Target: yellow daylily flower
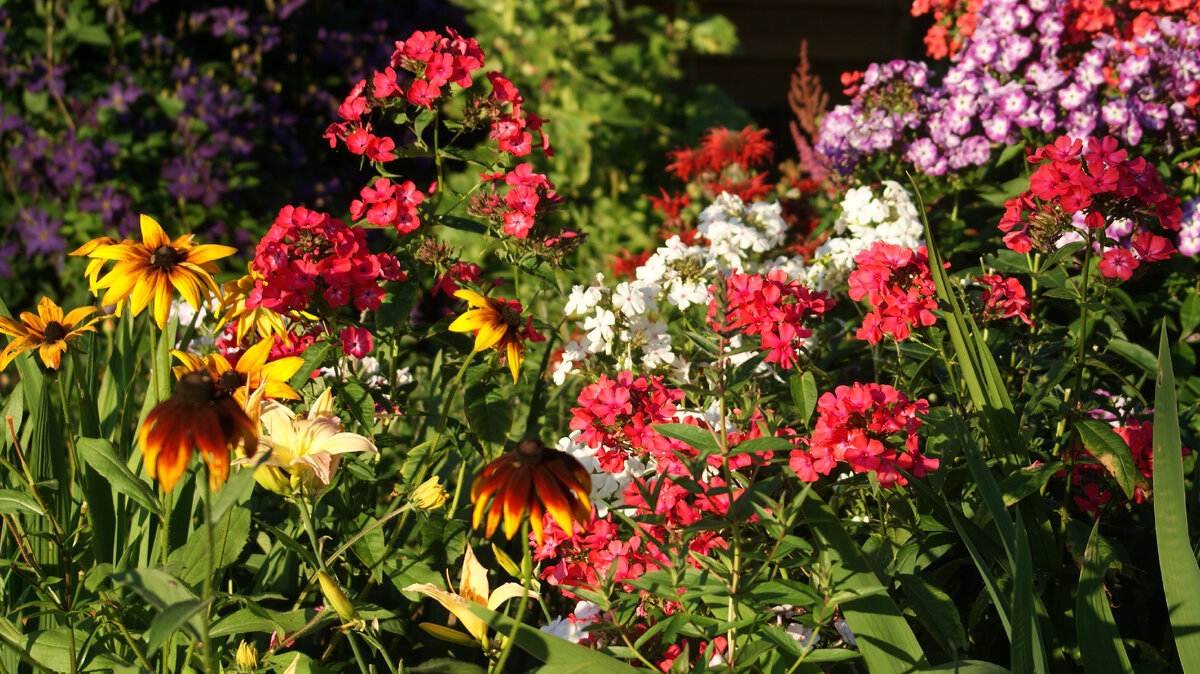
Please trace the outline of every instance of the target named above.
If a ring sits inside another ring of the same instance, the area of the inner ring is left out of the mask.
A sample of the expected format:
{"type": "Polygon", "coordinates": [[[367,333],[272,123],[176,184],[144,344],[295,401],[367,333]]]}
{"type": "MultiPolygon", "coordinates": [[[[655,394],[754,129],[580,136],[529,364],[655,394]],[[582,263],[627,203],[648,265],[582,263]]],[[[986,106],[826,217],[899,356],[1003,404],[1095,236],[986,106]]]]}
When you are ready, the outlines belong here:
{"type": "MultiPolygon", "coordinates": [[[[526,591],[520,584],[509,582],[490,592],[486,569],[478,560],[469,543],[465,550],[458,594],[450,592],[428,583],[412,584],[402,589],[428,596],[436,600],[457,618],[470,635],[470,639],[488,649],[487,623],[472,612],[469,607],[470,603],[485,606],[491,610],[496,610],[508,600],[522,597],[526,591]]],[[[432,635],[449,641],[462,642],[467,635],[445,627],[428,623],[421,623],[420,627],[432,635]]],[[[539,595],[530,589],[528,596],[535,598],[539,595]]]]}
{"type": "Polygon", "coordinates": [[[332,389],[327,389],[315,400],[306,417],[298,418],[288,408],[273,401],[263,401],[259,420],[266,433],[258,437],[258,449],[254,456],[240,459],[234,463],[255,465],[262,461],[256,470],[255,478],[264,488],[282,495],[292,495],[301,490],[315,498],[320,495],[331,483],[336,472],[341,454],[352,452],[377,452],[374,442],[363,436],[343,431],[340,419],[334,412],[332,389]]]}

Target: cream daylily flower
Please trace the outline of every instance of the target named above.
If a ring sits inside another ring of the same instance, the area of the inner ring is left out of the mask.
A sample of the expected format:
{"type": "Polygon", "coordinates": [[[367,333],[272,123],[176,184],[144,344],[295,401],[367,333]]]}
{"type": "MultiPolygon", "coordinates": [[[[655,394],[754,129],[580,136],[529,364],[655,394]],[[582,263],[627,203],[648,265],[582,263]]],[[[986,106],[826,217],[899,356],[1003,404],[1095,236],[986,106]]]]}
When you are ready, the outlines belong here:
{"type": "MultiPolygon", "coordinates": [[[[472,640],[488,648],[487,623],[470,611],[469,602],[484,606],[495,611],[508,599],[519,598],[526,592],[520,584],[511,582],[500,586],[493,591],[489,591],[486,568],[481,564],[468,543],[465,551],[459,589],[458,593],[449,592],[431,584],[411,584],[402,590],[415,592],[434,598],[459,620],[470,635],[469,639],[462,632],[430,623],[421,623],[420,627],[435,637],[450,641],[469,645],[472,640]]],[[[537,593],[529,590],[529,597],[538,597],[537,593]]]]}
{"type": "Polygon", "coordinates": [[[377,452],[376,447],[369,438],[353,433],[343,432],[340,419],[334,412],[332,390],[327,388],[314,402],[306,417],[298,418],[287,407],[269,400],[262,404],[260,422],[266,433],[259,436],[257,452],[254,456],[238,460],[237,463],[256,465],[260,461],[254,478],[265,488],[283,495],[291,495],[302,489],[315,497],[328,487],[336,472],[341,454],[352,452],[377,452]]]}

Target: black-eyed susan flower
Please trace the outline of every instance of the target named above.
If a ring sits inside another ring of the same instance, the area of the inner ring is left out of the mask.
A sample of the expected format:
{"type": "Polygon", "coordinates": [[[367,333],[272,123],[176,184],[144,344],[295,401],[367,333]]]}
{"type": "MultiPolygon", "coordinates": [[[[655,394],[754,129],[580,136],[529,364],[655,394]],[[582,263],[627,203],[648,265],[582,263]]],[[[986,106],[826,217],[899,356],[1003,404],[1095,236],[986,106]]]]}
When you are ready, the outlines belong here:
{"type": "Polygon", "coordinates": [[[62,308],[44,296],[37,306],[38,315],[27,312],[20,313],[20,321],[0,317],[0,332],[13,338],[0,355],[0,370],[4,369],[20,353],[36,349],[46,368],[56,369],[60,366],[62,354],[66,352],[69,342],[83,333],[95,330],[94,325],[102,316],[90,317],[99,310],[94,307],[80,307],[64,315],[62,308]]]}
{"type": "Polygon", "coordinates": [[[256,426],[231,395],[222,392],[207,371],[201,370],[187,373],[181,377],[175,394],[152,409],[141,428],[139,440],[148,474],[161,483],[165,491],[170,492],[186,470],[194,451],[198,449],[208,468],[209,484],[212,489],[218,490],[228,477],[231,451],[241,443],[250,448],[256,447],[258,436],[256,426]]]}
{"type": "Polygon", "coordinates": [[[353,452],[376,452],[376,446],[367,437],[343,431],[341,422],[335,411],[331,389],[326,389],[314,402],[305,418],[299,418],[289,409],[272,401],[263,402],[260,422],[267,432],[257,438],[257,454],[237,462],[257,465],[255,479],[264,488],[282,495],[292,495],[300,491],[314,497],[322,493],[331,483],[337,470],[341,454],[353,452]]]}
{"type": "Polygon", "coordinates": [[[106,237],[89,242],[70,254],[92,257],[87,272],[93,294],[105,289],[102,304],[115,306],[119,316],[126,300],[130,301],[135,316],[154,301],[154,321],[160,329],[165,327],[169,314],[172,295],[176,289],[197,311],[202,303],[219,292],[212,275],[219,270],[213,261],[234,254],[236,248],[214,244],[195,245],[191,234],[185,234],[172,241],[154,219],[144,214],[140,218],[142,241],[126,240],[116,244],[106,237]],[[99,277],[101,265],[94,264],[98,260],[113,260],[117,263],[106,275],[99,277]]]}
{"type": "Polygon", "coordinates": [[[524,358],[525,340],[542,341],[546,339],[533,330],[531,316],[522,324],[522,305],[516,300],[507,301],[501,298],[488,298],[468,289],[460,289],[455,296],[466,301],[470,308],[451,323],[448,329],[455,332],[475,332],[474,351],[483,351],[489,348],[504,352],[515,383],[518,378],[520,366],[524,358]]]}
{"type": "Polygon", "coordinates": [[[253,328],[264,339],[269,339],[277,335],[287,342],[289,335],[284,316],[250,300],[257,281],[264,277],[248,265],[248,272],[245,276],[226,282],[222,287],[223,296],[219,310],[221,317],[216,327],[218,331],[225,325],[233,321],[237,322],[235,338],[237,343],[241,343],[253,328]]]}
{"type": "Polygon", "coordinates": [[[519,530],[522,519],[528,516],[539,545],[543,539],[543,513],[548,512],[565,532],[572,532],[572,520],[586,521],[590,512],[591,477],[587,470],[572,456],[564,452],[546,447],[538,438],[528,438],[518,443],[515,448],[488,464],[472,483],[473,527],[478,527],[487,514],[485,535],[491,536],[503,518],[505,538],[511,538],[519,530]]]}
{"type": "MultiPolygon", "coordinates": [[[[458,593],[447,591],[428,583],[409,585],[402,589],[407,592],[412,591],[434,598],[458,619],[469,634],[431,623],[420,623],[420,627],[432,635],[444,640],[469,646],[476,642],[488,649],[487,623],[472,612],[469,607],[470,602],[496,610],[507,601],[525,595],[525,590],[520,584],[509,582],[491,591],[487,577],[487,570],[478,560],[469,543],[464,554],[458,593]]],[[[531,590],[529,596],[535,598],[539,595],[531,590]]]]}
{"type": "Polygon", "coordinates": [[[233,396],[239,405],[245,409],[250,392],[263,387],[262,398],[280,398],[298,400],[301,396],[287,383],[303,364],[303,358],[296,356],[281,358],[271,362],[267,362],[273,344],[273,340],[263,339],[245,351],[232,363],[224,356],[218,353],[209,354],[201,358],[189,353],[176,350],[170,352],[183,364],[172,369],[178,378],[197,369],[207,371],[221,393],[233,396]]]}

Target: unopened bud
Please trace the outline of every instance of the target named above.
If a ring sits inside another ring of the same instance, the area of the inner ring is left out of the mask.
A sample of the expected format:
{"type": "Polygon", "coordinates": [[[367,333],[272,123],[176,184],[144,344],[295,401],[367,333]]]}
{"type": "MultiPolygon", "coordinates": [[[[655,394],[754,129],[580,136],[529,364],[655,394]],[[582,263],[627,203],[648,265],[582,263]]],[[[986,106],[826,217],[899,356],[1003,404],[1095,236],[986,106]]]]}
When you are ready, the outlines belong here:
{"type": "Polygon", "coordinates": [[[414,507],[427,510],[439,507],[443,505],[449,496],[446,490],[440,483],[439,478],[435,476],[427,480],[415,489],[410,495],[410,501],[414,507]]]}
{"type": "Polygon", "coordinates": [[[332,606],[342,620],[349,621],[359,620],[359,616],[353,604],[347,597],[336,581],[327,573],[322,571],[318,573],[318,579],[324,596],[328,605],[332,606]]]}
{"type": "Polygon", "coordinates": [[[249,672],[255,672],[259,663],[259,655],[255,646],[243,640],[240,643],[236,651],[235,660],[237,666],[240,671],[249,672]]]}

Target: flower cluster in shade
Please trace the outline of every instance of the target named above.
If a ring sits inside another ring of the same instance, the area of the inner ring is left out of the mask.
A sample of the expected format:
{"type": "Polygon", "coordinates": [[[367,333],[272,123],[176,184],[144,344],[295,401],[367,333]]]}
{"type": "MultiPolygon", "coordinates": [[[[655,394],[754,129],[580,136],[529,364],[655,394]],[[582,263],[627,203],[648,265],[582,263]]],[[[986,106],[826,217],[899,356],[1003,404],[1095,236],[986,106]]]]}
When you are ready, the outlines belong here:
{"type": "Polygon", "coordinates": [[[367,245],[365,229],[350,226],[326,213],[287,205],[280,211],[273,225],[256,247],[251,269],[260,275],[248,301],[249,305],[265,307],[278,313],[305,310],[313,297],[318,296],[332,309],[351,304],[360,311],[379,309],[385,293],[381,282],[407,279],[395,257],[386,253],[372,253],[367,245]]]}
{"type": "Polygon", "coordinates": [[[1026,291],[1017,278],[1003,277],[998,274],[986,274],[975,280],[984,286],[982,298],[983,305],[982,316],[984,320],[1018,319],[1029,326],[1033,326],[1033,322],[1028,313],[1031,307],[1026,291]]]}
{"type": "Polygon", "coordinates": [[[857,268],[849,276],[849,296],[855,301],[866,299],[870,309],[856,333],[857,337],[875,345],[887,334],[898,340],[908,339],[912,328],[932,326],[936,321],[933,311],[937,309],[936,289],[931,276],[925,247],[921,246],[915,250],[881,242],[876,242],[856,256],[857,268]]]}
{"type": "Polygon", "coordinates": [[[1078,221],[1087,229],[1098,232],[1097,250],[1104,256],[1098,267],[1106,277],[1128,280],[1140,263],[1164,260],[1177,251],[1170,240],[1155,231],[1151,226],[1157,222],[1157,231],[1178,231],[1182,223],[1182,211],[1178,199],[1168,193],[1156,169],[1141,157],[1131,158],[1113,137],[1078,139],[1064,136],[1030,154],[1029,162],[1041,162],[1031,176],[1029,189],[1006,203],[1005,212],[999,224],[1006,246],[1020,254],[1035,249],[1047,252],[1080,237],[1078,221]]]}
{"type": "Polygon", "coordinates": [[[824,118],[816,149],[848,172],[867,157],[886,155],[911,164],[917,171],[933,177],[990,162],[995,147],[1016,143],[1027,133],[1037,140],[1066,134],[1077,137],[1108,134],[1131,144],[1152,139],[1168,148],[1179,148],[1197,134],[1196,102],[1200,96],[1200,24],[1162,15],[1147,20],[1142,33],[1126,37],[1099,33],[1085,46],[1069,47],[1062,11],[1065,0],[984,0],[975,14],[975,30],[951,60],[950,70],[939,82],[925,64],[902,61],[874,64],[852,81],[850,104],[838,106],[824,118]]]}
{"type": "Polygon", "coordinates": [[[805,341],[813,332],[806,324],[824,314],[834,303],[823,293],[814,293],[798,281],[789,279],[783,270],[775,269],[764,275],[735,273],[726,279],[723,292],[717,291],[708,308],[708,322],[718,332],[736,332],[761,338],[761,349],[767,352],[764,363],[777,363],[779,368],[787,370],[796,366],[805,341]]]}
{"type": "Polygon", "coordinates": [[[881,487],[907,484],[907,479],[897,469],[902,469],[919,478],[939,467],[939,460],[926,457],[920,452],[918,432],[922,424],[919,417],[927,412],[929,405],[925,399],[913,400],[889,385],[855,383],[851,386],[840,386],[822,395],[817,404],[818,417],[811,437],[802,442],[808,447],[794,449],[789,458],[789,465],[803,481],[814,482],[843,462],[855,473],[874,472],[881,487]]]}

